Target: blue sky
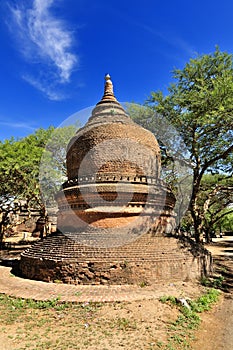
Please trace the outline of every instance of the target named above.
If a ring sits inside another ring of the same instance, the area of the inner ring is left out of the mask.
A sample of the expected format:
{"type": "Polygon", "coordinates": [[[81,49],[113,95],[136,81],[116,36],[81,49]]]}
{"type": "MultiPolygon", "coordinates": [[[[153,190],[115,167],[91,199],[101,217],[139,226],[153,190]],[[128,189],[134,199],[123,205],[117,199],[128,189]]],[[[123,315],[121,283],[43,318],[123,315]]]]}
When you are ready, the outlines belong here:
{"type": "MultiPolygon", "coordinates": [[[[114,86],[115,94],[119,101],[143,103],[150,93],[159,89],[166,92],[166,88],[172,80],[172,69],[182,68],[189,59],[199,54],[210,53],[215,50],[215,44],[222,50],[232,54],[233,48],[232,29],[233,1],[199,0],[162,1],[150,0],[141,1],[121,0],[95,0],[7,0],[0,3],[0,36],[1,44],[0,67],[1,84],[0,89],[0,141],[12,136],[16,138],[26,136],[40,127],[46,128],[51,125],[58,126],[69,116],[82,109],[96,104],[102,98],[105,73],[110,73],[114,86]]],[[[81,124],[86,123],[86,117],[81,118],[81,124]]]]}

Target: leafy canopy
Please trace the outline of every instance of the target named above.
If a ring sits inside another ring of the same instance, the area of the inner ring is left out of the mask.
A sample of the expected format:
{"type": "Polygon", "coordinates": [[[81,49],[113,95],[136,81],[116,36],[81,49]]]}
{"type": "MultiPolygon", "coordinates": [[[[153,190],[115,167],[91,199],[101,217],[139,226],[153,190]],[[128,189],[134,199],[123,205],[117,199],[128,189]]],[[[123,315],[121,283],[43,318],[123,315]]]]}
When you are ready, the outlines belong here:
{"type": "Polygon", "coordinates": [[[165,116],[176,128],[182,135],[183,139],[191,154],[190,158],[197,170],[204,172],[211,169],[217,171],[228,171],[232,170],[232,165],[230,161],[230,155],[232,155],[233,145],[233,120],[232,116],[233,112],[233,66],[232,55],[220,51],[217,47],[214,53],[200,56],[189,61],[182,70],[178,69],[174,70],[173,75],[176,82],[170,85],[168,89],[169,94],[165,97],[160,91],[152,93],[148,103],[151,106],[159,113],[165,116]]]}
{"type": "MultiPolygon", "coordinates": [[[[199,239],[200,234],[203,229],[203,217],[199,214],[204,212],[203,203],[200,199],[202,190],[201,185],[204,174],[208,173],[215,174],[224,174],[232,177],[233,167],[233,64],[232,55],[225,52],[221,52],[217,46],[214,53],[210,54],[200,55],[190,60],[183,69],[175,69],[173,72],[173,83],[168,86],[168,94],[164,95],[161,91],[152,92],[146,104],[154,113],[166,118],[182,137],[182,138],[189,153],[185,152],[187,159],[190,163],[193,175],[193,188],[189,207],[194,227],[197,240],[199,239]]],[[[142,125],[147,127],[156,134],[157,123],[157,119],[152,117],[148,118],[147,114],[138,113],[135,119],[142,125]]],[[[175,142],[173,147],[176,148],[175,142]]]]}

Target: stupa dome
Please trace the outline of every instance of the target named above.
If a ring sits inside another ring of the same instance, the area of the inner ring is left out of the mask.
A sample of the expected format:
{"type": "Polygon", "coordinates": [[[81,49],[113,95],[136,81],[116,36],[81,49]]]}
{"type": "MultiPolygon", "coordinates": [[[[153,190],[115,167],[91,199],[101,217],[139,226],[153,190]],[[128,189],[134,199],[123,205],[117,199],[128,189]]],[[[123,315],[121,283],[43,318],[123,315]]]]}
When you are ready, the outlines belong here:
{"type": "Polygon", "coordinates": [[[87,176],[95,174],[102,175],[106,174],[121,178],[121,176],[138,177],[142,176],[151,177],[158,179],[160,175],[161,160],[159,145],[154,135],[149,131],[143,128],[137,124],[128,116],[123,108],[116,99],[113,93],[112,82],[107,74],[104,95],[102,99],[93,110],[92,114],[87,123],[82,129],[78,130],[76,134],[69,143],[67,155],[67,170],[68,180],[73,179],[79,176],[87,176]]]}
{"type": "MultiPolygon", "coordinates": [[[[173,195],[159,180],[161,164],[160,148],[154,134],[135,123],[127,114],[123,107],[116,99],[113,92],[113,86],[109,76],[107,74],[103,98],[97,104],[85,126],[77,131],[76,135],[70,141],[67,150],[67,173],[68,179],[63,185],[63,190],[56,196],[59,208],[58,225],[62,231],[75,231],[79,228],[83,229],[88,225],[101,228],[116,228],[124,226],[134,221],[137,227],[135,219],[148,209],[146,215],[140,216],[151,220],[151,210],[156,211],[157,215],[162,208],[173,209],[175,200],[173,195]]],[[[147,224],[144,229],[147,230],[147,224]]]]}

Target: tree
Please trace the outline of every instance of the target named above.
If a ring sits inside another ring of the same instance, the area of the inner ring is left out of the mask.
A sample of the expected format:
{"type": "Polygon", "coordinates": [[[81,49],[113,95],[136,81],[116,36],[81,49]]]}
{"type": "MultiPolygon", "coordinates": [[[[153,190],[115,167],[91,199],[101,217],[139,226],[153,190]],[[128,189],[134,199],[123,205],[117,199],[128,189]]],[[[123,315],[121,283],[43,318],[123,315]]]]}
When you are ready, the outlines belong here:
{"type": "Polygon", "coordinates": [[[225,215],[220,219],[216,225],[216,227],[218,227],[220,233],[227,232],[233,232],[233,206],[231,205],[227,208],[226,209],[226,215],[225,215]]]}
{"type": "MultiPolygon", "coordinates": [[[[188,62],[183,69],[175,69],[173,72],[174,83],[170,84],[166,97],[161,91],[152,93],[149,99],[146,103],[152,110],[164,116],[176,129],[180,133],[189,152],[189,159],[193,174],[193,186],[189,208],[191,214],[197,242],[199,242],[203,229],[203,218],[202,213],[204,209],[199,200],[201,193],[201,185],[204,174],[209,172],[213,173],[223,173],[232,176],[233,160],[232,154],[233,148],[233,61],[231,55],[216,48],[215,52],[211,54],[200,55],[188,62]]],[[[146,126],[153,130],[157,127],[153,123],[153,117],[146,126]]]]}
{"type": "Polygon", "coordinates": [[[67,147],[70,140],[74,135],[77,130],[78,123],[74,124],[55,129],[52,133],[47,143],[40,161],[40,171],[39,178],[42,195],[44,201],[48,207],[56,205],[55,200],[55,194],[59,191],[61,184],[67,180],[66,163],[66,157],[67,147]]]}
{"type": "Polygon", "coordinates": [[[190,169],[191,164],[189,160],[187,160],[188,151],[186,146],[184,143],[180,134],[169,121],[161,115],[154,111],[154,109],[147,106],[143,106],[132,103],[127,103],[126,108],[128,114],[139,124],[145,128],[151,130],[159,143],[161,154],[161,168],[160,179],[166,183],[172,190],[176,198],[175,209],[177,230],[180,231],[181,220],[187,210],[192,189],[192,173],[190,169]]]}
{"type": "Polygon", "coordinates": [[[19,208],[19,204],[21,200],[26,201],[26,207],[30,216],[30,208],[38,209],[42,218],[46,219],[47,212],[45,200],[54,202],[54,196],[58,189],[62,180],[65,176],[65,162],[66,148],[67,144],[74,133],[74,126],[69,126],[58,129],[51,127],[46,130],[41,128],[35,131],[35,133],[21,139],[17,140],[13,138],[4,142],[0,142],[0,179],[1,183],[0,192],[0,243],[2,242],[6,226],[9,224],[10,214],[16,212],[19,208]],[[43,189],[43,194],[47,194],[43,199],[41,193],[41,188],[44,184],[49,185],[46,176],[48,173],[56,186],[51,189],[51,182],[49,187],[43,189]],[[41,176],[45,177],[42,180],[41,176]]]}
{"type": "Polygon", "coordinates": [[[233,212],[233,207],[231,207],[233,200],[233,177],[228,177],[223,174],[205,174],[202,180],[200,190],[201,188],[200,194],[198,197],[198,206],[204,209],[200,214],[200,216],[202,223],[202,229],[205,234],[205,239],[207,243],[210,242],[212,237],[215,232],[218,225],[219,224],[224,222],[224,218],[233,212]]]}
{"type": "Polygon", "coordinates": [[[33,134],[22,139],[16,140],[13,138],[0,143],[0,178],[1,182],[0,199],[1,225],[0,226],[1,230],[0,237],[1,242],[4,234],[4,230],[9,221],[9,214],[18,210],[20,200],[25,200],[27,207],[30,213],[30,208],[35,207],[39,208],[42,213],[44,208],[40,195],[40,189],[38,180],[40,160],[47,141],[53,130],[53,128],[49,128],[48,130],[39,129],[33,134]]]}

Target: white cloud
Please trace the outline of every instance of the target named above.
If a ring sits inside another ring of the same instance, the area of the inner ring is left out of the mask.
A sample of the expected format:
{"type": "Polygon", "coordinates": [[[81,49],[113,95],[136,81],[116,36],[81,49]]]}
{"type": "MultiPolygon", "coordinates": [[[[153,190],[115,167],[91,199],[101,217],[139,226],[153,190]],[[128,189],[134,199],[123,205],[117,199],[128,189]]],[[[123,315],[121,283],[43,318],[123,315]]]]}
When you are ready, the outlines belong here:
{"type": "Polygon", "coordinates": [[[167,44],[174,47],[178,50],[182,51],[186,54],[190,56],[192,56],[196,53],[191,45],[181,38],[182,37],[177,36],[173,33],[168,31],[166,32],[157,31],[151,27],[146,25],[143,25],[142,23],[141,27],[148,32],[156,36],[165,42],[167,42],[167,44]]]}
{"type": "Polygon", "coordinates": [[[0,125],[1,125],[13,128],[21,128],[31,130],[35,130],[35,127],[32,127],[30,124],[22,122],[1,122],[0,120],[0,125]]]}
{"type": "MultiPolygon", "coordinates": [[[[46,79],[53,81],[53,84],[64,84],[69,82],[72,72],[77,66],[78,62],[78,58],[73,52],[73,37],[72,32],[68,30],[65,22],[60,19],[55,18],[51,11],[51,7],[55,4],[55,0],[33,0],[32,8],[27,8],[25,4],[17,5],[17,7],[11,8],[11,11],[14,22],[14,33],[17,37],[21,46],[21,50],[27,59],[34,63],[46,64],[46,79]]],[[[42,91],[46,92],[48,90],[44,87],[45,72],[42,81],[41,79],[42,71],[40,71],[39,76],[28,79],[25,80],[30,81],[35,81],[32,85],[38,88],[42,91]],[[37,84],[35,83],[37,79],[37,84]]],[[[49,99],[53,94],[48,94],[49,99]]]]}
{"type": "Polygon", "coordinates": [[[22,78],[31,85],[44,94],[51,100],[56,101],[64,100],[67,97],[63,94],[58,92],[53,83],[51,83],[51,85],[44,83],[43,83],[37,79],[35,79],[32,77],[28,75],[23,75],[22,78]]]}

